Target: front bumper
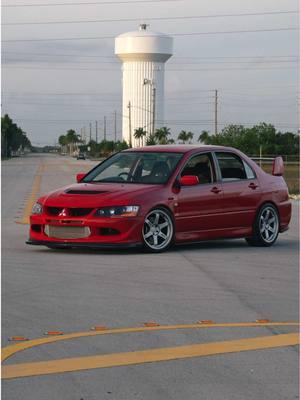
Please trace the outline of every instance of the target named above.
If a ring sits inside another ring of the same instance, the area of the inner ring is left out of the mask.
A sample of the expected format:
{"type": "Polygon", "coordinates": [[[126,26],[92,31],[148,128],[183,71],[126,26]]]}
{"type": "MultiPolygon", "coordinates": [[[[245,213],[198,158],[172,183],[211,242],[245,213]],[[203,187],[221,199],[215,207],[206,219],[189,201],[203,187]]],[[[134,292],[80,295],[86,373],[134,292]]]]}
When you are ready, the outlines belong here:
{"type": "Polygon", "coordinates": [[[125,249],[141,247],[142,244],[140,242],[132,243],[110,243],[88,242],[65,242],[51,241],[37,240],[27,239],[26,244],[30,245],[45,246],[49,247],[66,249],[71,247],[72,248],[81,248],[102,249],[125,249]]]}
{"type": "Polygon", "coordinates": [[[94,216],[85,218],[79,217],[55,217],[42,214],[40,215],[32,215],[30,218],[30,226],[29,239],[26,244],[41,245],[60,247],[95,247],[99,248],[122,247],[134,247],[142,242],[142,235],[143,217],[135,217],[95,218],[94,216]],[[46,226],[55,227],[62,227],[66,229],[76,227],[89,228],[90,234],[86,237],[73,238],[48,236],[46,226]]]}

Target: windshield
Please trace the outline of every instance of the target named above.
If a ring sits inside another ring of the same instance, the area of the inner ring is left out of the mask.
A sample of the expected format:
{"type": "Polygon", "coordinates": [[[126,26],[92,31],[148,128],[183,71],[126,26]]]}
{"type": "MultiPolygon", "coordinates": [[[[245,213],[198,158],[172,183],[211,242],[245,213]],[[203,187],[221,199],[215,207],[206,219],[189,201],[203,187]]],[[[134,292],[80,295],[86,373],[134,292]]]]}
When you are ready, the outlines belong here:
{"type": "Polygon", "coordinates": [[[166,183],[179,161],[182,157],[182,153],[143,152],[122,152],[113,156],[99,165],[99,166],[86,175],[82,182],[109,182],[132,183],[155,184],[161,184],[166,183]]]}

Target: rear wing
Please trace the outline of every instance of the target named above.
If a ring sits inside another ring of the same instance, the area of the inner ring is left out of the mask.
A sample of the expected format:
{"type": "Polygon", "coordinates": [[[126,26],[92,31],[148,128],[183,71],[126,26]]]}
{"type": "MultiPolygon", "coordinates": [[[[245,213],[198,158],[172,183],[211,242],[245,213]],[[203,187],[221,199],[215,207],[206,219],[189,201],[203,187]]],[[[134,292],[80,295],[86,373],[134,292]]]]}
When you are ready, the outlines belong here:
{"type": "Polygon", "coordinates": [[[283,160],[281,156],[277,156],[273,161],[272,175],[277,176],[282,176],[284,173],[284,164],[283,160]]]}

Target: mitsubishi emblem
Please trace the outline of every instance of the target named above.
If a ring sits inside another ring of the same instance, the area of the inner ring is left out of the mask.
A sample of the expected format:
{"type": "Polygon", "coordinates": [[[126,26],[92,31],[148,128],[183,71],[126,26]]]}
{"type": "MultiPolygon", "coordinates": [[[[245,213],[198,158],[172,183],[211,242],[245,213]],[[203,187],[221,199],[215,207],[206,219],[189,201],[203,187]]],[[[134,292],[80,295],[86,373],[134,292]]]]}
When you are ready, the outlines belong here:
{"type": "Polygon", "coordinates": [[[65,208],[63,208],[63,209],[59,214],[60,217],[67,217],[68,215],[68,210],[65,208]]]}

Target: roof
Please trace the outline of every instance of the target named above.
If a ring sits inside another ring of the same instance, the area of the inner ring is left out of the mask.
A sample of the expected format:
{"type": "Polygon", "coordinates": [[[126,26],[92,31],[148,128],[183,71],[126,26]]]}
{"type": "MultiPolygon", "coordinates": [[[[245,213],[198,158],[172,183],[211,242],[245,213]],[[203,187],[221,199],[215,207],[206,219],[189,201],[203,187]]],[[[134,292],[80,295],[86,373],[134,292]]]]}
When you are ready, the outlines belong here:
{"type": "Polygon", "coordinates": [[[208,145],[187,145],[176,144],[172,145],[157,145],[141,147],[137,148],[133,148],[125,150],[126,151],[148,152],[172,152],[187,153],[194,150],[194,151],[198,150],[199,151],[204,150],[202,151],[221,150],[230,149],[232,148],[222,146],[208,145]]]}

